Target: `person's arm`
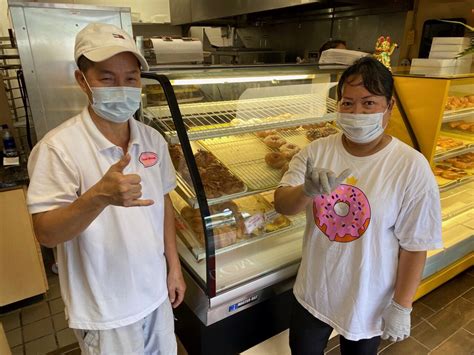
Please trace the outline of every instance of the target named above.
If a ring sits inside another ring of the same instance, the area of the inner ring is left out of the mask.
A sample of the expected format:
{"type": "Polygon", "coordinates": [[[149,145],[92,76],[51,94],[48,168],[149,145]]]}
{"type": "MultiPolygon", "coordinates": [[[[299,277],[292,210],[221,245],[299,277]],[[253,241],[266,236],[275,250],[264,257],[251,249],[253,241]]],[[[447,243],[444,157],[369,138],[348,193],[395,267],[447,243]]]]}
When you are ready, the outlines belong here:
{"type": "Polygon", "coordinates": [[[170,197],[167,193],[164,197],[165,206],[164,211],[164,239],[165,257],[167,262],[168,270],[167,283],[169,296],[171,304],[175,309],[183,301],[186,287],[182,273],[181,266],[177,250],[174,210],[170,197]]]}
{"type": "Polygon", "coordinates": [[[106,207],[92,190],[89,190],[68,206],[59,208],[53,210],[32,215],[33,223],[36,237],[40,244],[51,248],[61,243],[65,242],[74,238],[86,229],[92,222],[103,210],[106,207]]]}
{"type": "Polygon", "coordinates": [[[401,341],[410,336],[411,320],[412,302],[420,282],[426,258],[426,251],[408,251],[401,248],[400,250],[394,296],[391,302],[385,309],[382,315],[383,327],[382,339],[387,339],[391,341],[401,341]]]}
{"type": "Polygon", "coordinates": [[[297,186],[286,186],[280,187],[275,190],[274,200],[275,210],[279,213],[286,215],[293,215],[297,214],[305,209],[307,205],[311,202],[312,198],[305,195],[303,191],[303,185],[299,185],[297,186]]]}
{"type": "Polygon", "coordinates": [[[32,215],[34,228],[37,239],[43,245],[47,247],[53,247],[76,237],[87,228],[108,205],[113,205],[129,207],[134,206],[147,206],[155,203],[151,200],[140,200],[141,192],[140,177],[135,174],[123,175],[123,170],[130,161],[130,156],[128,153],[118,162],[112,165],[100,181],[69,205],[45,212],[38,213],[32,215]]]}
{"type": "Polygon", "coordinates": [[[398,261],[397,277],[395,286],[394,301],[406,308],[411,308],[414,296],[420,283],[426,259],[427,251],[408,251],[400,248],[399,263],[398,261]]]}

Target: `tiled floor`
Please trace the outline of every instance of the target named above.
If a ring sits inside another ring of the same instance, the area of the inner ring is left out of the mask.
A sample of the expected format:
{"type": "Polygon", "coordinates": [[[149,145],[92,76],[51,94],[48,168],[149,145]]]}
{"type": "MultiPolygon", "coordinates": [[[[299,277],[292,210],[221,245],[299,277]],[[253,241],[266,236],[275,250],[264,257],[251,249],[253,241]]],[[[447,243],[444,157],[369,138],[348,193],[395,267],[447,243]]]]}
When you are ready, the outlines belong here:
{"type": "MultiPolygon", "coordinates": [[[[381,355],[402,354],[419,355],[426,354],[437,354],[470,355],[474,354],[474,268],[471,268],[419,300],[415,302],[412,317],[412,329],[410,338],[400,343],[391,343],[383,340],[379,350],[381,355]]],[[[0,316],[13,354],[61,354],[80,355],[73,332],[68,328],[64,316],[63,304],[60,297],[58,280],[56,276],[49,276],[50,290],[43,300],[35,304],[0,316]]],[[[285,341],[278,340],[278,349],[272,349],[271,354],[276,355],[285,355],[290,353],[285,341]]],[[[326,354],[339,354],[338,335],[329,341],[326,354]]],[[[268,354],[268,350],[259,353],[257,345],[252,354],[268,354]]],[[[187,354],[185,349],[179,344],[179,355],[187,354]]]]}
{"type": "MultiPolygon", "coordinates": [[[[393,343],[383,340],[378,350],[381,355],[391,355],[408,354],[412,355],[433,354],[474,355],[474,266],[415,302],[412,315],[412,325],[411,336],[403,342],[393,343]]],[[[336,346],[326,354],[339,354],[338,340],[334,339],[336,346]]]]}
{"type": "Polygon", "coordinates": [[[64,305],[60,296],[58,277],[51,275],[48,279],[50,289],[43,300],[30,306],[25,307],[0,316],[0,319],[5,329],[7,339],[11,348],[12,354],[23,354],[30,355],[45,354],[49,352],[76,342],[73,332],[67,326],[64,313],[64,305]]]}

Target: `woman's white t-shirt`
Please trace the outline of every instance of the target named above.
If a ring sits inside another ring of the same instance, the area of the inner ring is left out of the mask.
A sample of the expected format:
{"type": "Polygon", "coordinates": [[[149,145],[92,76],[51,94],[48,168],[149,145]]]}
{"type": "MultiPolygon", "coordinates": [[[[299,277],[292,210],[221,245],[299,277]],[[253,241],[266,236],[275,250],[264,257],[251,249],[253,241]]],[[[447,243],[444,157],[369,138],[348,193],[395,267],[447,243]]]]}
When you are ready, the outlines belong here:
{"type": "Polygon", "coordinates": [[[302,261],[294,287],[294,293],[299,303],[317,318],[333,327],[338,333],[350,340],[360,340],[382,335],[382,313],[393,297],[400,248],[410,251],[420,251],[442,248],[440,200],[438,187],[427,161],[422,154],[395,138],[383,149],[372,155],[365,157],[352,156],[342,145],[342,133],[313,141],[292,159],[288,170],[281,180],[280,186],[295,186],[303,184],[307,159],[315,167],[329,169],[338,175],[348,167],[353,173],[331,195],[319,196],[306,209],[307,224],[304,235],[302,261]]]}

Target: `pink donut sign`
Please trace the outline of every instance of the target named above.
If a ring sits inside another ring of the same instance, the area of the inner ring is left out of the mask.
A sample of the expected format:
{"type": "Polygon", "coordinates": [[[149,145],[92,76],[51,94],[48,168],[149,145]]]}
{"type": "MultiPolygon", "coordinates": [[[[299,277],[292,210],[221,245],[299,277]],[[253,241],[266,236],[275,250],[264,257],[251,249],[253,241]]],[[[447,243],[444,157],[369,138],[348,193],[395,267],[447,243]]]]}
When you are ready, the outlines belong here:
{"type": "Polygon", "coordinates": [[[152,152],[142,152],[139,157],[139,160],[146,168],[154,166],[158,161],[158,156],[156,153],[152,152]]]}
{"type": "Polygon", "coordinates": [[[341,184],[331,194],[321,195],[314,198],[313,203],[313,213],[315,224],[331,241],[342,242],[350,242],[359,239],[365,232],[370,224],[371,214],[370,204],[365,194],[358,188],[354,186],[345,184],[341,184]]]}

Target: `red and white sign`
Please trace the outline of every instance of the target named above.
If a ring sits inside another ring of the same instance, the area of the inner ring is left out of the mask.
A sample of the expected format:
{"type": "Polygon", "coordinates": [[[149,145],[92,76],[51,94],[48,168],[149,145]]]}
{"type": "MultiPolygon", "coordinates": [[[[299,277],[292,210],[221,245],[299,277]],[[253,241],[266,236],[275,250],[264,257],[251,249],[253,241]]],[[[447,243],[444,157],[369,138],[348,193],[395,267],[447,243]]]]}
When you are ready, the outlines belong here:
{"type": "Polygon", "coordinates": [[[151,167],[155,165],[158,161],[158,156],[156,153],[152,152],[142,152],[139,157],[139,161],[143,164],[145,168],[151,167]]]}

